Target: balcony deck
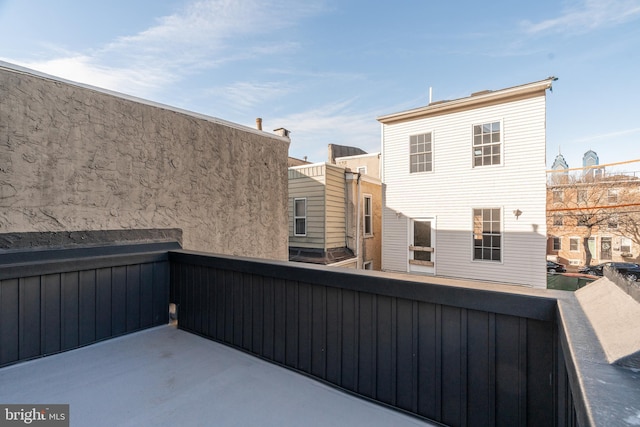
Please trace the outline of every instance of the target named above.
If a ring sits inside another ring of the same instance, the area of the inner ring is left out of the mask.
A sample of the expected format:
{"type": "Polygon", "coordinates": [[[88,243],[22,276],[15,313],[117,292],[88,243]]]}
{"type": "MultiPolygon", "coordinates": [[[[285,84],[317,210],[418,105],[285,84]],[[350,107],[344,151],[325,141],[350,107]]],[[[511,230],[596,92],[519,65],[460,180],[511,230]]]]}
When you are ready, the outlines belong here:
{"type": "MultiPolygon", "coordinates": [[[[360,272],[182,251],[169,243],[4,253],[0,265],[0,403],[39,404],[69,403],[72,425],[285,425],[429,425],[426,420],[453,426],[502,425],[575,427],[637,425],[640,420],[640,381],[636,356],[626,349],[613,357],[605,350],[618,349],[619,337],[633,343],[634,322],[620,312],[637,313],[640,291],[612,285],[624,298],[607,317],[619,319],[612,331],[588,320],[599,313],[572,293],[367,272],[360,272]],[[177,305],[180,330],[167,326],[169,302],[177,305]]],[[[597,294],[606,283],[589,285],[597,294]]],[[[610,305],[598,296],[595,305],[610,305]]]]}
{"type": "Polygon", "coordinates": [[[48,403],[70,404],[71,425],[113,426],[140,425],[168,426],[193,425],[245,426],[250,425],[273,426],[315,426],[339,425],[362,426],[434,426],[416,418],[340,391],[305,376],[226,346],[170,326],[160,326],[48,357],[13,365],[0,370],[0,400],[3,404],[48,403]]]}

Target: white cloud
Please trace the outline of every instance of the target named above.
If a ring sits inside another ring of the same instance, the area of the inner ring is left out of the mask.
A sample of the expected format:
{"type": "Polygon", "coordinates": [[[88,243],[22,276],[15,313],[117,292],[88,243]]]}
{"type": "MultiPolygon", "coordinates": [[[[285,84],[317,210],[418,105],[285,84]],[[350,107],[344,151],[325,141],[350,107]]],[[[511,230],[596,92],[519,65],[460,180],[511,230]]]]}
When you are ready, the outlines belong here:
{"type": "Polygon", "coordinates": [[[187,4],[185,8],[173,14],[159,18],[157,24],[137,34],[118,38],[103,46],[81,53],[61,53],[54,48],[52,58],[34,60],[8,59],[8,61],[64,78],[138,96],[148,96],[155,90],[184,78],[195,72],[220,66],[228,62],[251,59],[278,53],[288,53],[298,49],[297,43],[277,40],[271,41],[267,35],[275,31],[295,25],[303,18],[322,11],[322,0],[311,4],[296,2],[292,0],[201,0],[187,4]]]}
{"type": "Polygon", "coordinates": [[[173,78],[168,72],[154,72],[140,68],[123,68],[111,67],[95,63],[92,58],[86,55],[77,54],[48,60],[36,61],[18,61],[7,59],[7,61],[54,76],[77,82],[88,84],[102,88],[143,97],[151,95],[155,89],[169,82],[173,78]]]}
{"type": "Polygon", "coordinates": [[[573,7],[565,10],[559,17],[546,20],[537,23],[533,23],[526,21],[522,23],[526,32],[530,34],[553,33],[582,33],[591,31],[600,28],[620,24],[640,17],[640,3],[636,0],[586,0],[578,7],[573,7]]]}
{"type": "Polygon", "coordinates": [[[610,140],[613,138],[629,135],[640,134],[640,128],[630,128],[632,129],[627,129],[601,134],[594,135],[587,137],[575,139],[574,141],[580,143],[596,141],[601,140],[610,140]]]}
{"type": "Polygon", "coordinates": [[[211,89],[207,94],[221,96],[225,98],[229,104],[240,110],[245,110],[258,105],[267,101],[285,95],[293,90],[293,88],[284,84],[276,82],[237,82],[222,88],[211,89]]]}
{"type": "Polygon", "coordinates": [[[351,109],[354,99],[324,105],[314,109],[278,118],[272,119],[265,123],[266,129],[284,127],[291,131],[291,138],[290,155],[301,158],[308,155],[309,160],[314,162],[325,161],[327,157],[327,144],[333,143],[358,147],[368,152],[375,152],[380,150],[379,123],[375,120],[378,114],[373,111],[360,111],[356,113],[351,109]]]}

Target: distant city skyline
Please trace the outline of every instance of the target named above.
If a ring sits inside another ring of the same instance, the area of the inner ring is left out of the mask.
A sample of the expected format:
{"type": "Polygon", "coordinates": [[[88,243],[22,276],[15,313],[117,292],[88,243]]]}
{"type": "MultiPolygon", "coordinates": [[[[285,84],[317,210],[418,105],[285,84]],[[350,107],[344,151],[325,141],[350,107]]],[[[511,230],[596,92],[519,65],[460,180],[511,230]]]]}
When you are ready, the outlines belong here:
{"type": "Polygon", "coordinates": [[[427,105],[431,88],[434,101],[462,98],[479,91],[502,89],[555,76],[559,78],[547,96],[547,132],[546,165],[549,169],[560,150],[570,167],[580,167],[584,151],[596,150],[603,164],[640,158],[640,123],[637,105],[640,94],[640,3],[636,0],[509,2],[404,2],[400,3],[322,0],[299,2],[291,0],[153,0],[97,2],[22,0],[0,0],[0,60],[57,76],[253,127],[258,116],[262,118],[265,131],[283,127],[291,131],[290,155],[316,162],[326,160],[328,143],[360,147],[368,152],[380,151],[380,126],[375,117],[427,105]]]}

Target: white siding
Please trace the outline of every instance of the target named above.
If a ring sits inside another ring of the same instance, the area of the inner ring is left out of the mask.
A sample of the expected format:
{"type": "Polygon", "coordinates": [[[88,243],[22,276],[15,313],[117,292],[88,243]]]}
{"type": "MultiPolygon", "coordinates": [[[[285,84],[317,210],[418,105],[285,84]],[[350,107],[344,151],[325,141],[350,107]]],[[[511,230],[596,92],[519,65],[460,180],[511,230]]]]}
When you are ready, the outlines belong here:
{"type": "Polygon", "coordinates": [[[546,269],[543,262],[546,258],[545,179],[545,96],[537,97],[422,119],[383,125],[383,175],[386,188],[383,236],[383,268],[389,270],[406,269],[406,217],[404,227],[400,227],[396,212],[410,218],[429,216],[437,217],[437,242],[435,257],[437,275],[496,281],[546,287],[546,269]],[[472,260],[472,208],[501,208],[503,212],[503,247],[501,263],[472,260]],[[502,165],[472,168],[472,124],[502,121],[502,165]],[[409,174],[409,135],[433,131],[434,172],[409,174]],[[511,213],[517,209],[523,212],[518,219],[511,213]]]}
{"type": "Polygon", "coordinates": [[[328,248],[346,247],[346,212],[345,189],[345,182],[344,169],[327,164],[326,167],[326,198],[325,202],[326,210],[326,221],[325,230],[326,228],[325,247],[328,248]]]}
{"type": "Polygon", "coordinates": [[[408,233],[407,228],[408,221],[406,217],[402,215],[397,215],[396,211],[392,210],[387,207],[383,207],[383,225],[382,248],[382,266],[384,270],[390,271],[407,272],[407,252],[408,242],[407,237],[408,233]]]}
{"type": "Polygon", "coordinates": [[[289,193],[289,246],[312,248],[325,248],[325,169],[323,165],[300,168],[302,167],[289,168],[289,181],[288,185],[289,193]],[[293,207],[295,198],[307,198],[307,236],[294,236],[293,219],[293,207]]]}

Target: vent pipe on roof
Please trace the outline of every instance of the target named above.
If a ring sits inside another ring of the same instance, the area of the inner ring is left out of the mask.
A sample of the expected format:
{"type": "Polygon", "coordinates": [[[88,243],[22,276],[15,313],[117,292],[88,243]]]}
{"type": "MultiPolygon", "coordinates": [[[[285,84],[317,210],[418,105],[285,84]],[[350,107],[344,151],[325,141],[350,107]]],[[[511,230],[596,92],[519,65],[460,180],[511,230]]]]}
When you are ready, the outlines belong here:
{"type": "Polygon", "coordinates": [[[257,130],[262,130],[262,118],[256,118],[256,126],[257,130]]]}

